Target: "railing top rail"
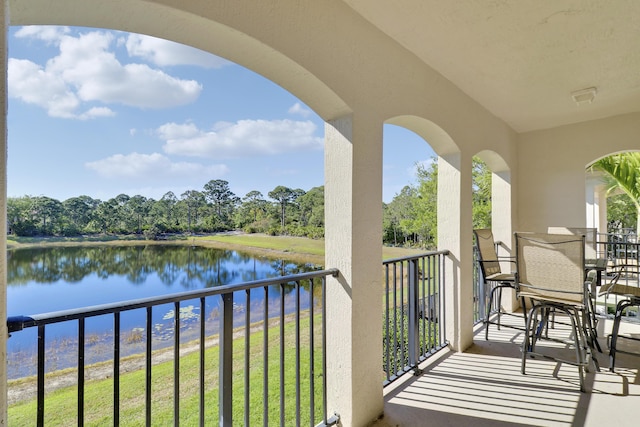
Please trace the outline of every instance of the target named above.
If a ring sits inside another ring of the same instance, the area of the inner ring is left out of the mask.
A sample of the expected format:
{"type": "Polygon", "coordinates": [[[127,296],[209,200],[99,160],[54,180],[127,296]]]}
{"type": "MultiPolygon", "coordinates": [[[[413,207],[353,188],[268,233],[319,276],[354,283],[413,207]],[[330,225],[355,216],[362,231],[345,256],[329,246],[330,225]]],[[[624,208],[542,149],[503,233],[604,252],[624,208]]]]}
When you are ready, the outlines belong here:
{"type": "Polygon", "coordinates": [[[172,294],[125,301],[46,313],[37,314],[29,316],[14,316],[7,318],[7,324],[10,332],[19,331],[26,327],[91,317],[118,312],[122,312],[142,308],[181,301],[229,293],[268,286],[299,281],[328,276],[337,276],[339,272],[337,268],[310,272],[234,284],[219,286],[211,288],[188,291],[172,294]]]}
{"type": "Polygon", "coordinates": [[[390,259],[383,261],[383,265],[385,265],[399,262],[415,260],[429,256],[444,255],[449,255],[451,251],[447,250],[443,250],[439,251],[434,251],[422,253],[415,255],[408,256],[390,259]]]}

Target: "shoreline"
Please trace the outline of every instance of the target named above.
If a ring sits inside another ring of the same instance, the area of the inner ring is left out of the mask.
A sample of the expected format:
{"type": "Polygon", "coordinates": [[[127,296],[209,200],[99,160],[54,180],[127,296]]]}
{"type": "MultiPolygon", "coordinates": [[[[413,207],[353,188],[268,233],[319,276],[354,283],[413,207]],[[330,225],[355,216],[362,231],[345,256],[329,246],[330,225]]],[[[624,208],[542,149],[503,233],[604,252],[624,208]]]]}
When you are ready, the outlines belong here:
{"type": "Polygon", "coordinates": [[[295,252],[289,249],[282,250],[275,248],[252,246],[252,237],[263,238],[297,240],[303,241],[305,240],[312,241],[312,239],[284,236],[269,236],[262,234],[251,234],[235,231],[209,234],[187,235],[172,235],[162,240],[148,240],[143,238],[124,236],[83,237],[64,238],[56,237],[28,238],[8,239],[7,250],[12,250],[42,247],[70,247],[125,246],[155,245],[162,246],[172,245],[181,246],[197,246],[242,252],[271,259],[286,259],[296,262],[311,263],[324,266],[324,253],[320,255],[315,253],[305,252],[295,252]],[[247,238],[247,244],[240,244],[222,240],[226,236],[242,236],[247,238]]]}

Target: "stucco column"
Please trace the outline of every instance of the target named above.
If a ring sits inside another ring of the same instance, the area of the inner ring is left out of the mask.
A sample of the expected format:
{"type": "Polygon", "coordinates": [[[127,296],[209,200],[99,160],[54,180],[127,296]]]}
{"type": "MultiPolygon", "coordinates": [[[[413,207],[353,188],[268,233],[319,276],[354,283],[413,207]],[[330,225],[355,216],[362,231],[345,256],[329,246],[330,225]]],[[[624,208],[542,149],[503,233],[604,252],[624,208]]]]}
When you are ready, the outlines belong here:
{"type": "MultiPolygon", "coordinates": [[[[500,256],[510,256],[515,253],[512,252],[513,236],[512,194],[511,175],[510,171],[494,171],[492,175],[492,230],[496,241],[503,242],[498,254],[500,256]]],[[[501,303],[506,310],[512,312],[516,310],[519,306],[514,290],[510,289],[504,289],[501,303]]],[[[503,262],[501,265],[502,271],[507,272],[515,271],[515,264],[510,262],[503,262]]]]}
{"type": "Polygon", "coordinates": [[[602,175],[598,173],[588,172],[586,176],[585,194],[586,202],[586,227],[598,229],[598,233],[607,233],[606,202],[606,194],[607,188],[603,181],[602,175]]]}
{"type": "Polygon", "coordinates": [[[382,124],[354,115],[327,122],[325,129],[325,261],[327,268],[338,268],[341,276],[329,280],[327,286],[327,360],[328,410],[339,414],[343,426],[366,426],[383,412],[382,373],[382,130],[382,124]]]}
{"type": "Polygon", "coordinates": [[[7,232],[6,215],[7,183],[7,79],[7,32],[9,27],[8,22],[8,1],[2,1],[2,29],[0,37],[0,60],[2,64],[1,68],[0,89],[2,102],[0,106],[0,113],[2,117],[0,124],[0,247],[0,426],[7,426],[7,334],[6,320],[7,316],[7,297],[6,246],[7,242],[6,237],[7,232]]]}
{"type": "Polygon", "coordinates": [[[445,262],[445,335],[454,351],[463,351],[473,343],[473,285],[472,270],[473,258],[472,251],[472,184],[472,166],[471,157],[464,157],[459,153],[440,155],[438,165],[438,250],[448,249],[451,253],[445,262]]]}
{"type": "MultiPolygon", "coordinates": [[[[605,185],[598,187],[597,194],[598,216],[598,220],[596,224],[598,229],[598,233],[608,233],[607,203],[607,193],[605,185]]],[[[603,236],[602,240],[607,240],[603,236]]],[[[598,248],[598,250],[603,250],[603,248],[598,248]]],[[[597,240],[601,240],[599,237],[597,240]]]]}

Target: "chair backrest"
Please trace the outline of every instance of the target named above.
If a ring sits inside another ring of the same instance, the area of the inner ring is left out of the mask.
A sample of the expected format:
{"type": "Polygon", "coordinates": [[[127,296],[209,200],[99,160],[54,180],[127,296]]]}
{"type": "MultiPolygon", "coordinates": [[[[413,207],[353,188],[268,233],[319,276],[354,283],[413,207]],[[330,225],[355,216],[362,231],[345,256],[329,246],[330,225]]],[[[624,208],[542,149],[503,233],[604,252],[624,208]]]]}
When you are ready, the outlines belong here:
{"type": "Polygon", "coordinates": [[[597,228],[564,227],[548,227],[548,233],[553,234],[570,234],[576,236],[585,236],[585,258],[590,259],[597,259],[597,228]]]}
{"type": "Polygon", "coordinates": [[[478,260],[483,277],[486,278],[492,275],[501,273],[501,267],[497,255],[494,238],[491,229],[475,229],[473,232],[475,239],[478,260]]]}
{"type": "Polygon", "coordinates": [[[541,299],[558,299],[581,303],[585,303],[585,237],[563,234],[523,233],[515,233],[516,253],[517,284],[523,292],[536,295],[541,299]]]}

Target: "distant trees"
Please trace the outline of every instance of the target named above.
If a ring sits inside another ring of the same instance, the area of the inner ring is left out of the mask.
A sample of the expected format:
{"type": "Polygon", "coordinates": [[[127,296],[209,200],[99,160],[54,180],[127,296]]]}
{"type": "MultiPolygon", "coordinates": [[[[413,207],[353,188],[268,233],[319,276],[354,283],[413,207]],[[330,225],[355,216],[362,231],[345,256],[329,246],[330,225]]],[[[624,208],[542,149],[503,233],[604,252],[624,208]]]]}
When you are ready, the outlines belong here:
{"type": "Polygon", "coordinates": [[[103,234],[143,234],[149,238],[155,238],[164,233],[201,232],[211,232],[240,229],[250,232],[258,232],[316,237],[322,237],[324,233],[324,187],[315,187],[308,194],[302,190],[278,186],[268,194],[273,201],[266,200],[259,191],[249,191],[242,200],[232,192],[226,180],[211,180],[204,185],[202,191],[188,189],[178,197],[172,192],[165,193],[159,201],[139,195],[130,196],[125,194],[103,201],[84,195],[70,198],[61,202],[47,196],[9,198],[7,205],[7,219],[10,232],[20,236],[65,236],[103,234]]]}
{"type": "MultiPolygon", "coordinates": [[[[391,202],[383,205],[383,240],[385,244],[415,246],[427,249],[435,249],[437,245],[437,185],[438,165],[435,157],[430,163],[417,165],[417,183],[412,186],[406,186],[395,196],[391,202]]],[[[481,159],[474,157],[472,167],[473,212],[473,228],[489,227],[491,219],[491,171],[481,159]]]]}
{"type": "Polygon", "coordinates": [[[281,186],[277,186],[274,190],[268,193],[269,197],[277,202],[280,207],[280,214],[281,226],[283,229],[286,225],[286,215],[287,207],[296,203],[297,198],[303,195],[304,191],[300,189],[291,189],[287,187],[281,186]]]}
{"type": "Polygon", "coordinates": [[[603,158],[595,162],[591,167],[592,170],[597,170],[602,172],[606,175],[607,192],[610,197],[607,202],[607,216],[610,220],[614,218],[619,221],[618,225],[624,228],[631,228],[635,226],[636,232],[640,231],[640,152],[625,152],[603,158]],[[632,222],[635,218],[635,224],[632,222]]]}

